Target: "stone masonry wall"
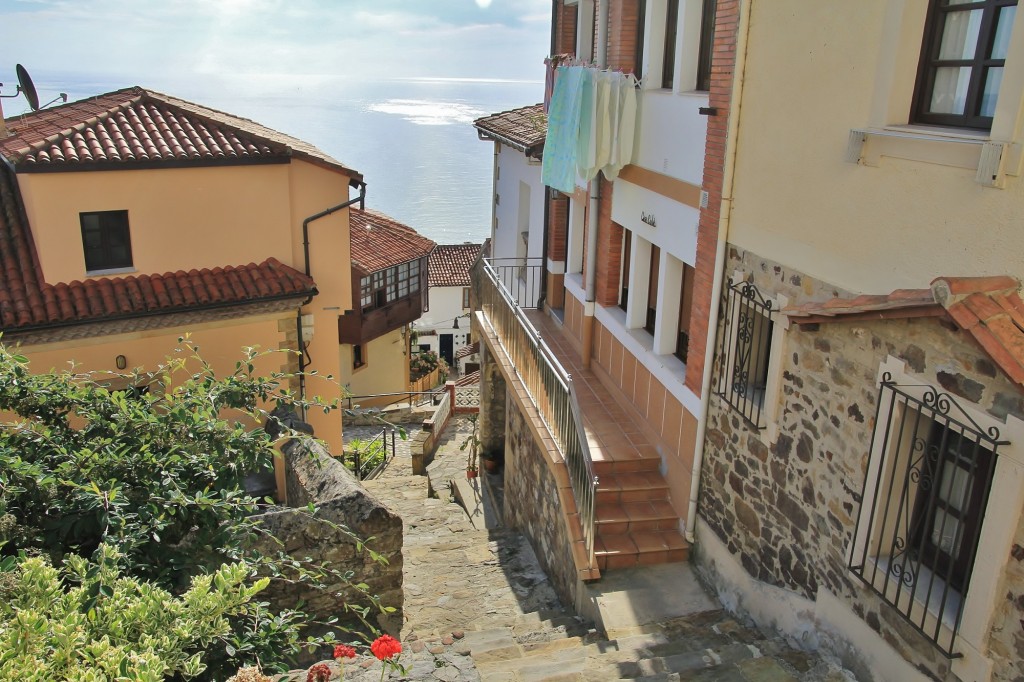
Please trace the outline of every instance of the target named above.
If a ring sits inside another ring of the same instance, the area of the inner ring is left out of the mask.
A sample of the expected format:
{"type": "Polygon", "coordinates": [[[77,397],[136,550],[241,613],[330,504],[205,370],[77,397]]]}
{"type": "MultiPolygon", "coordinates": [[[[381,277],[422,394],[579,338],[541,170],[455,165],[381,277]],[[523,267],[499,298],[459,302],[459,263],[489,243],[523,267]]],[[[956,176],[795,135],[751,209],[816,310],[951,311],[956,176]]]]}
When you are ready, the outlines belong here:
{"type": "MultiPolygon", "coordinates": [[[[812,600],[823,587],[849,604],[853,611],[915,667],[939,679],[946,679],[950,662],[886,604],[865,589],[846,568],[846,556],[856,522],[878,400],[876,382],[879,366],[891,355],[904,360],[908,371],[1001,419],[1010,414],[1024,419],[1024,394],[1006,379],[969,335],[933,318],[823,323],[816,332],[793,327],[786,333],[781,358],[777,437],[770,443],[765,432],[758,432],[715,392],[722,359],[718,358],[708,419],[699,513],[751,576],[771,585],[791,590],[812,600]]],[[[1024,526],[1020,526],[1011,556],[991,558],[1005,565],[1005,600],[997,609],[990,656],[999,662],[993,680],[1019,680],[1019,666],[1024,653],[1024,526]]],[[[790,305],[848,293],[731,246],[725,273],[744,269],[765,296],[785,295],[790,305]]],[[[1022,509],[1004,510],[1020,518],[1022,509]]]]}
{"type": "MultiPolygon", "coordinates": [[[[267,552],[285,551],[295,558],[309,558],[318,564],[327,564],[341,572],[353,571],[353,581],[366,583],[373,594],[380,595],[383,605],[395,607],[397,611],[389,616],[371,614],[371,619],[384,630],[397,635],[402,623],[402,553],[403,531],[401,518],[368,493],[340,461],[332,457],[316,442],[306,445],[293,440],[282,448],[287,462],[287,495],[292,508],[274,510],[257,518],[282,545],[264,539],[258,547],[267,552]],[[343,531],[333,528],[330,524],[346,527],[360,539],[373,538],[366,546],[385,557],[387,564],[373,561],[366,550],[358,551],[355,540],[343,531]],[[317,512],[313,517],[303,507],[311,503],[316,504],[317,512]]],[[[275,580],[260,597],[283,607],[292,607],[301,600],[306,602],[305,610],[323,619],[337,617],[354,625],[356,620],[344,612],[346,601],[366,605],[357,598],[357,593],[339,584],[326,591],[301,583],[291,584],[275,580]]]]}
{"type": "Polygon", "coordinates": [[[511,526],[521,530],[530,540],[538,559],[563,603],[570,605],[576,604],[577,574],[571,549],[573,542],[568,533],[558,492],[559,485],[545,460],[546,454],[541,451],[526,420],[514,400],[508,400],[506,416],[506,452],[504,477],[505,491],[504,519],[511,526]]]}

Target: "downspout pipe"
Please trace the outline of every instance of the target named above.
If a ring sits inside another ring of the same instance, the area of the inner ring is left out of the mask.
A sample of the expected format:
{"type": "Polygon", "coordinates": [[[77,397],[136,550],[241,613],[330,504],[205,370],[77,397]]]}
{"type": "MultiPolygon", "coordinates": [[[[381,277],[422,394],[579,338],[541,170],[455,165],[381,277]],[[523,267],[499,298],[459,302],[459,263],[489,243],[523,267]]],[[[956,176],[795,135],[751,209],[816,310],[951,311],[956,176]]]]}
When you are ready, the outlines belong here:
{"type": "MultiPolygon", "coordinates": [[[[593,331],[596,302],[596,263],[598,251],[598,237],[600,190],[600,171],[590,182],[587,239],[586,245],[585,296],[582,337],[582,363],[584,368],[589,368],[593,349],[593,331]]],[[[607,67],[607,55],[609,4],[606,0],[600,0],[598,10],[597,25],[597,39],[595,63],[598,68],[603,69],[607,67]]]]}
{"type": "MultiPolygon", "coordinates": [[[[358,179],[350,180],[350,186],[359,186],[359,193],[357,197],[309,216],[303,220],[302,226],[304,261],[304,271],[307,276],[311,276],[309,229],[310,223],[353,205],[358,202],[361,209],[365,208],[366,183],[358,179]]],[[[312,301],[312,296],[302,304],[297,312],[296,323],[297,342],[299,354],[299,400],[305,400],[305,369],[311,361],[303,339],[302,328],[302,309],[312,301]]],[[[305,408],[301,417],[305,418],[305,408]]]]}
{"type": "Polygon", "coordinates": [[[731,216],[742,97],[745,79],[746,51],[749,36],[750,2],[741,3],[736,50],[736,59],[729,110],[730,118],[727,131],[727,145],[728,153],[723,171],[723,185],[718,230],[714,278],[712,283],[711,306],[700,398],[700,412],[697,423],[696,442],[685,533],[686,541],[694,544],[701,470],[705,449],[705,438],[709,409],[713,366],[720,316],[720,302],[724,278],[725,260],[731,216]]]}

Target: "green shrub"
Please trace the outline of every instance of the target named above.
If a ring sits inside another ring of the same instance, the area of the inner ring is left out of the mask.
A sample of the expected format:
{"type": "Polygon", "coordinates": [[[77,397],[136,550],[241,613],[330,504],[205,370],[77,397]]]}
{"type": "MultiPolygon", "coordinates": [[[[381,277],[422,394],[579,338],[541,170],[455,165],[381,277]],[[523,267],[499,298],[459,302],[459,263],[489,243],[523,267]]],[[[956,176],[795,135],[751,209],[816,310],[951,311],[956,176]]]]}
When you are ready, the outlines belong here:
{"type": "Polygon", "coordinates": [[[242,564],[223,565],[212,574],[194,577],[189,588],[179,598],[151,584],[123,575],[118,565],[121,556],[105,544],[97,550],[95,563],[71,554],[60,571],[43,558],[8,559],[0,579],[0,680],[23,681],[78,680],[133,680],[157,682],[174,675],[190,679],[205,671],[204,651],[231,633],[230,618],[251,607],[252,599],[270,580],[250,581],[250,569],[242,564]]]}

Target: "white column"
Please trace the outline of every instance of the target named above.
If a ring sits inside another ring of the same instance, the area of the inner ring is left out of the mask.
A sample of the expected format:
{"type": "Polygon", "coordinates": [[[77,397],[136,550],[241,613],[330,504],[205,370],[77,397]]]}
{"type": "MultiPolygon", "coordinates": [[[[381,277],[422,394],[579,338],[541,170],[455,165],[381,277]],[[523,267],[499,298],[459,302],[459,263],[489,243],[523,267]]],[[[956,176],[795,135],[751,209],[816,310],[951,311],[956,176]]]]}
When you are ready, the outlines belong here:
{"type": "Polygon", "coordinates": [[[646,320],[646,304],[650,273],[651,243],[639,237],[634,233],[632,237],[630,272],[628,284],[628,295],[626,315],[626,329],[639,329],[644,327],[646,320]]]}
{"type": "Polygon", "coordinates": [[[653,352],[657,354],[670,354],[675,351],[678,329],[678,325],[682,279],[683,275],[683,263],[662,250],[660,261],[660,277],[657,301],[657,315],[655,325],[653,352]]]}
{"type": "Polygon", "coordinates": [[[569,222],[567,239],[568,243],[567,264],[567,273],[582,273],[584,240],[583,236],[584,228],[584,218],[585,210],[584,203],[570,198],[569,207],[569,222]]]}

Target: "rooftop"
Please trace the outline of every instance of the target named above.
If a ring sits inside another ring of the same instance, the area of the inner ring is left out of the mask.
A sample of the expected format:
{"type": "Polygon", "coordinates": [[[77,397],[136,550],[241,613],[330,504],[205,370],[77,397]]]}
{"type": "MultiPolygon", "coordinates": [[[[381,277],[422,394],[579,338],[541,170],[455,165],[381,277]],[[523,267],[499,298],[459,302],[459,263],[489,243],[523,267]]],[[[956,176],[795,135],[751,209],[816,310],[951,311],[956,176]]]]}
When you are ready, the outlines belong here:
{"type": "Polygon", "coordinates": [[[435,247],[435,243],[409,227],[379,212],[354,208],[350,208],[351,251],[352,265],[364,273],[370,273],[427,256],[435,247]]]}
{"type": "Polygon", "coordinates": [[[542,154],[547,132],[548,120],[541,103],[486,116],[475,120],[473,125],[480,132],[481,136],[506,144],[530,156],[538,156],[542,154]]]}
{"type": "Polygon", "coordinates": [[[429,286],[434,287],[457,286],[465,287],[470,286],[470,271],[479,254],[483,245],[466,243],[454,245],[438,245],[431,254],[429,265],[429,286]]]}
{"type": "Polygon", "coordinates": [[[172,165],[203,165],[257,163],[285,163],[291,158],[299,158],[358,177],[357,173],[309,143],[268,128],[250,120],[135,86],[4,120],[11,136],[0,141],[0,152],[22,172],[111,169],[125,167],[168,167],[172,165]]]}
{"type": "Polygon", "coordinates": [[[780,311],[796,324],[805,325],[832,321],[947,316],[975,339],[1010,379],[1024,387],[1024,303],[1020,296],[1020,282],[1011,276],[935,278],[928,289],[898,290],[882,295],[863,295],[851,298],[835,298],[822,302],[812,302],[787,307],[780,311]]]}

